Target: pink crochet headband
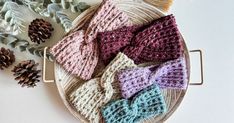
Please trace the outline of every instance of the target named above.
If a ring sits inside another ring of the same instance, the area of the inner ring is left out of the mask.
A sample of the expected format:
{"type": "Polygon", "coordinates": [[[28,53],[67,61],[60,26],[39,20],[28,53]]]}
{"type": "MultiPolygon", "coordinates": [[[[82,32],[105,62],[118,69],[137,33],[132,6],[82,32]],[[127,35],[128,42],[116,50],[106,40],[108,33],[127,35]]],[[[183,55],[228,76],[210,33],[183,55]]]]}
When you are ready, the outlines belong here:
{"type": "Polygon", "coordinates": [[[63,66],[65,70],[85,80],[86,80],[90,79],[98,62],[99,58],[98,57],[98,46],[95,40],[98,32],[101,32],[113,30],[123,26],[128,26],[131,24],[130,23],[127,16],[123,12],[119,11],[111,1],[112,0],[105,0],[101,5],[94,17],[91,20],[87,29],[85,30],[81,30],[73,32],[67,36],[65,37],[54,46],[50,49],[51,54],[53,55],[58,63],[63,66]]]}

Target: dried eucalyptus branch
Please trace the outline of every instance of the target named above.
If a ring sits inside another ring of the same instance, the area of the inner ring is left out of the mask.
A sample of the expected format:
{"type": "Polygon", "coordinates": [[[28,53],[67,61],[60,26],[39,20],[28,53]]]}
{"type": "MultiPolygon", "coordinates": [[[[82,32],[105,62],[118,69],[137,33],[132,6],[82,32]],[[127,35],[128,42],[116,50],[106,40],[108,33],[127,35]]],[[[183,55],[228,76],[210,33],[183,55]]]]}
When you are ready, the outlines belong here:
{"type": "Polygon", "coordinates": [[[20,8],[18,4],[14,2],[8,1],[6,1],[0,11],[1,17],[12,27],[12,31],[15,32],[19,32],[19,33],[23,32],[23,29],[21,29],[26,27],[23,24],[24,20],[23,17],[23,13],[20,12],[20,8]]]}
{"type": "Polygon", "coordinates": [[[44,14],[45,16],[49,16],[53,18],[57,23],[61,23],[67,33],[71,28],[72,26],[72,22],[67,15],[63,12],[62,13],[62,8],[60,8],[60,5],[53,3],[51,4],[49,4],[47,8],[47,10],[44,14]]]}
{"type": "Polygon", "coordinates": [[[43,15],[40,13],[44,13],[42,12],[46,11],[48,4],[53,3],[49,0],[36,0],[38,1],[32,0],[15,0],[15,2],[21,5],[25,5],[26,6],[31,10],[37,13],[43,15]]]}
{"type": "MultiPolygon", "coordinates": [[[[28,51],[30,54],[35,55],[41,57],[45,56],[44,55],[44,47],[35,45],[31,45],[27,40],[20,39],[13,35],[7,34],[0,34],[0,43],[10,46],[10,47],[19,49],[21,51],[28,51]]],[[[46,53],[46,56],[48,60],[53,61],[53,57],[50,53],[46,53]]]]}
{"type": "Polygon", "coordinates": [[[91,6],[88,5],[84,2],[80,2],[80,0],[50,0],[54,3],[56,3],[62,6],[63,9],[69,9],[69,7],[71,11],[75,13],[78,12],[82,12],[91,6]]]}
{"type": "Polygon", "coordinates": [[[9,25],[6,21],[1,18],[0,19],[0,33],[4,33],[8,34],[17,35],[18,33],[18,31],[17,30],[13,30],[12,26],[9,25]]]}
{"type": "MultiPolygon", "coordinates": [[[[70,30],[72,27],[72,20],[70,20],[68,16],[63,12],[63,9],[62,9],[60,4],[54,3],[52,3],[48,5],[47,10],[47,11],[43,13],[43,15],[48,17],[49,16],[53,18],[57,23],[61,23],[64,28],[66,32],[70,31],[70,30]]],[[[88,8],[90,7],[85,3],[80,3],[76,6],[75,6],[77,11],[75,12],[78,12],[79,10],[80,13],[87,9],[88,8]]]]}
{"type": "Polygon", "coordinates": [[[79,2],[79,0],[73,0],[72,2],[68,2],[64,0],[46,0],[42,1],[42,0],[37,1],[31,0],[23,0],[20,2],[22,3],[18,2],[19,4],[23,4],[27,6],[33,11],[43,16],[48,17],[52,17],[57,23],[61,23],[66,32],[67,32],[71,29],[72,25],[72,20],[68,17],[66,13],[63,12],[64,9],[68,9],[70,8],[72,12],[78,12],[80,13],[84,11],[88,8],[90,7],[90,6],[83,2],[79,2]]]}

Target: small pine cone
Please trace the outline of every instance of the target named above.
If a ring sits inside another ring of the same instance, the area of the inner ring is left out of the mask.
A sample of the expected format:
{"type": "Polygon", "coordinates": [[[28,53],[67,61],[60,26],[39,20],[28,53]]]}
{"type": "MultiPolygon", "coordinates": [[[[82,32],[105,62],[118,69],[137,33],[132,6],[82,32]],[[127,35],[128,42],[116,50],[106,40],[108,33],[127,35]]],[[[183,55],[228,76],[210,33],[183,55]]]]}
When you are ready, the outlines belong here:
{"type": "Polygon", "coordinates": [[[5,68],[7,68],[15,62],[15,56],[13,52],[14,51],[12,51],[8,49],[6,49],[2,47],[0,50],[0,69],[3,70],[5,68]]]}
{"type": "Polygon", "coordinates": [[[15,80],[19,81],[18,84],[19,84],[23,87],[27,86],[28,87],[32,87],[36,86],[36,82],[37,83],[41,80],[37,79],[41,76],[39,75],[38,75],[41,71],[42,70],[37,70],[38,63],[34,63],[36,62],[33,60],[26,60],[28,61],[24,61],[20,63],[16,66],[15,65],[14,69],[11,71],[14,72],[14,76],[16,77],[15,80]]]}
{"type": "Polygon", "coordinates": [[[33,43],[34,42],[35,42],[39,44],[42,42],[45,42],[45,39],[49,39],[51,37],[52,33],[52,32],[54,29],[50,23],[42,19],[37,19],[33,20],[29,26],[28,35],[33,43]]]}

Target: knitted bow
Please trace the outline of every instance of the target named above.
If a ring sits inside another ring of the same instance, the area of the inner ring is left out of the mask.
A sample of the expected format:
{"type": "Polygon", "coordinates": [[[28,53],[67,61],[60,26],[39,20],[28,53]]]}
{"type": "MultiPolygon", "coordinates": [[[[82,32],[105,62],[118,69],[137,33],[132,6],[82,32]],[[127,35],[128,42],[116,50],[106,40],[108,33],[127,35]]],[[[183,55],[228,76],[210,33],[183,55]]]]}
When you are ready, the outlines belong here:
{"type": "Polygon", "coordinates": [[[132,60],[122,53],[119,53],[113,61],[108,65],[104,71],[104,72],[100,78],[95,78],[90,80],[86,82],[80,87],[76,90],[70,95],[70,100],[72,103],[81,114],[91,122],[94,123],[98,123],[100,120],[100,111],[99,109],[112,99],[115,98],[121,97],[120,91],[119,89],[119,85],[116,79],[116,74],[119,70],[133,67],[137,67],[136,66],[132,60]]]}
{"type": "Polygon", "coordinates": [[[159,66],[143,67],[133,68],[122,70],[117,74],[121,90],[122,96],[127,99],[131,97],[138,92],[147,87],[153,84],[157,85],[161,88],[182,89],[184,89],[187,87],[188,77],[185,61],[184,57],[180,57],[180,58],[173,60],[167,62],[159,66]]]}
{"type": "Polygon", "coordinates": [[[162,95],[158,86],[154,85],[152,85],[138,93],[131,101],[129,100],[124,99],[118,100],[114,102],[111,102],[105,106],[102,110],[102,114],[104,118],[106,123],[135,123],[145,118],[147,118],[161,114],[166,112],[166,106],[165,101],[162,95]]]}
{"type": "Polygon", "coordinates": [[[108,64],[115,56],[118,52],[123,51],[127,56],[135,61],[135,63],[140,63],[156,61],[160,61],[164,62],[170,60],[175,59],[183,55],[182,38],[176,24],[175,19],[173,15],[169,15],[156,20],[150,24],[141,27],[137,26],[124,27],[113,31],[105,32],[100,33],[98,37],[100,45],[101,56],[105,64],[108,64]]]}
{"type": "Polygon", "coordinates": [[[117,28],[122,26],[126,26],[130,24],[129,20],[128,22],[128,17],[124,13],[119,11],[111,1],[112,0],[104,0],[97,12],[90,22],[86,30],[82,30],[76,31],[63,38],[63,39],[50,49],[52,55],[54,56],[57,62],[63,66],[65,70],[81,78],[86,80],[90,79],[93,73],[98,61],[98,57],[99,55],[98,50],[98,46],[96,40],[95,40],[98,32],[109,31],[117,28]]]}

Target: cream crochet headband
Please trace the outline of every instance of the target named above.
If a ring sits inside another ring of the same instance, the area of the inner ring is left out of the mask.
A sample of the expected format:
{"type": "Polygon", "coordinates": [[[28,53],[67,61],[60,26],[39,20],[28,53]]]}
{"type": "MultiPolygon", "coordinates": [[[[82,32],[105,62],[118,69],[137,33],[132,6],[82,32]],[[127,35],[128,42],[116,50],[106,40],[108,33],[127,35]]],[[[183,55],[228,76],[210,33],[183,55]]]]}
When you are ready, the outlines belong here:
{"type": "Polygon", "coordinates": [[[122,53],[119,53],[113,61],[108,65],[104,71],[103,75],[101,77],[92,79],[88,81],[76,90],[70,95],[70,100],[72,103],[81,114],[91,122],[98,123],[100,120],[101,113],[100,112],[100,108],[107,104],[110,100],[114,98],[118,98],[118,96],[121,96],[118,91],[118,82],[116,79],[116,73],[122,69],[131,68],[136,66],[132,60],[122,53]],[[118,93],[117,97],[113,97],[114,93],[118,93]]]}

